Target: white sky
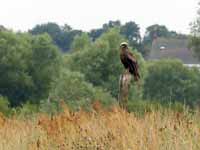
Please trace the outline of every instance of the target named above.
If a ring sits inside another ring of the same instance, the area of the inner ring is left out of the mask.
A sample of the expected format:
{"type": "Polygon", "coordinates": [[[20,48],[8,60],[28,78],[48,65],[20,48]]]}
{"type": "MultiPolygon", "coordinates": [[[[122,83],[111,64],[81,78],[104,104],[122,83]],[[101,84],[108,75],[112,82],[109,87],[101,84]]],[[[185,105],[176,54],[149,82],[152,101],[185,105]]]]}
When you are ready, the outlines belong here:
{"type": "Polygon", "coordinates": [[[175,30],[181,33],[189,33],[189,23],[194,20],[198,6],[198,0],[0,0],[0,25],[4,25],[6,27],[14,30],[18,30],[25,31],[31,28],[37,24],[49,22],[55,22],[61,25],[66,23],[70,25],[76,29],[88,30],[101,27],[103,23],[105,23],[111,20],[119,20],[123,23],[130,21],[135,21],[141,28],[142,33],[144,33],[146,27],[153,24],[162,24],[167,26],[171,30],[175,30]]]}

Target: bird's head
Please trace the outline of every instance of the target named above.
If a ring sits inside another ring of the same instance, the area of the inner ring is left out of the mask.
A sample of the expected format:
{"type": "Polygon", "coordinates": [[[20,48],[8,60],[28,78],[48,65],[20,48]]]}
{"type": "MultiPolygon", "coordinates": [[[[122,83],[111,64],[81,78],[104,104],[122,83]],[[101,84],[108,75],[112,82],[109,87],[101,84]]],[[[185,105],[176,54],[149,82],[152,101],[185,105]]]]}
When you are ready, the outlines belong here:
{"type": "Polygon", "coordinates": [[[120,50],[124,51],[124,50],[128,49],[128,43],[126,42],[122,42],[120,45],[120,50]]]}

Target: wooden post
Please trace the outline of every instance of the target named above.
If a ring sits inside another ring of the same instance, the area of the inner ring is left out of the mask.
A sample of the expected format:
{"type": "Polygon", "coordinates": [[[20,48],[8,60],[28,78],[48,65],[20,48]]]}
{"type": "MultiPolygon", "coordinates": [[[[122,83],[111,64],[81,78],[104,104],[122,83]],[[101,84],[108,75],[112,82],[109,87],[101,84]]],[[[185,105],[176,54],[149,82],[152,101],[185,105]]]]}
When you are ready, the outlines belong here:
{"type": "Polygon", "coordinates": [[[131,73],[130,75],[129,71],[125,71],[121,76],[120,74],[119,85],[119,92],[118,99],[120,107],[124,109],[127,109],[128,98],[130,85],[131,79],[131,73]]]}

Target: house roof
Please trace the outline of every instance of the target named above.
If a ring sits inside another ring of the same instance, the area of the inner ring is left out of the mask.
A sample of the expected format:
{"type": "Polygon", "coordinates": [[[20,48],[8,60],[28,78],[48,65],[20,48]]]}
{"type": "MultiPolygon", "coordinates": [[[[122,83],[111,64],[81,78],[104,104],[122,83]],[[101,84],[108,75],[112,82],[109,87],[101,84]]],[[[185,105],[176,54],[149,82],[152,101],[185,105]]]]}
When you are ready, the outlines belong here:
{"type": "Polygon", "coordinates": [[[164,38],[158,38],[153,41],[151,51],[148,58],[150,60],[155,60],[167,58],[175,59],[173,58],[179,59],[185,64],[200,64],[200,60],[199,62],[197,58],[196,58],[191,50],[187,48],[188,46],[188,39],[178,39],[172,38],[168,39],[164,38]]]}

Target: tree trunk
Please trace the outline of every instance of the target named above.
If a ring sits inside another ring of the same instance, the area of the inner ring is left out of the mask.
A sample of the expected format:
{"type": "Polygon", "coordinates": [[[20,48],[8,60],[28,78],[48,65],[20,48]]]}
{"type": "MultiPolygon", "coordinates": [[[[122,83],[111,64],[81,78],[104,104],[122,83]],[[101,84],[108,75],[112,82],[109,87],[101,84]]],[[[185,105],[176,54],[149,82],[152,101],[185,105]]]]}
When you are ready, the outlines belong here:
{"type": "Polygon", "coordinates": [[[131,73],[130,75],[129,71],[125,71],[121,76],[120,74],[119,85],[119,92],[118,99],[120,107],[124,109],[127,109],[128,98],[130,85],[131,79],[131,73]]]}

